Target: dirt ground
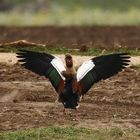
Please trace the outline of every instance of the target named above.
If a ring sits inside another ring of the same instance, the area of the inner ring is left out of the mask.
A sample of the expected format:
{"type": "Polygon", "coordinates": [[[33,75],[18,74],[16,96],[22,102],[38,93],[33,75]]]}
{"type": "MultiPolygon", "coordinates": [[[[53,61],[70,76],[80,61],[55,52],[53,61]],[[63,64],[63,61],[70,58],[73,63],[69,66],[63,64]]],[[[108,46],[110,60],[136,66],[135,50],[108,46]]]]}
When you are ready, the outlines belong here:
{"type": "Polygon", "coordinates": [[[62,45],[66,47],[73,48],[79,48],[85,45],[88,47],[92,47],[110,49],[110,48],[115,49],[122,47],[126,47],[132,49],[140,49],[140,38],[139,40],[140,34],[140,26],[117,27],[113,26],[113,27],[109,26],[105,26],[99,27],[101,26],[81,27],[57,27],[49,26],[51,27],[46,26],[48,27],[0,27],[0,43],[9,42],[19,40],[26,40],[32,42],[46,44],[61,46],[62,45]]]}
{"type": "Polygon", "coordinates": [[[63,114],[63,108],[60,103],[56,102],[57,96],[53,88],[49,82],[45,77],[41,77],[29,71],[22,68],[19,64],[9,65],[4,64],[0,64],[0,131],[25,129],[30,128],[45,127],[49,125],[74,125],[82,127],[113,127],[132,128],[136,128],[140,129],[140,70],[138,69],[128,68],[124,71],[113,77],[107,80],[96,83],[84,98],[80,104],[79,113],[78,111],[79,120],[74,122],[75,115],[75,111],[71,110],[67,110],[66,114],[63,114]]]}
{"type": "MultiPolygon", "coordinates": [[[[66,114],[63,114],[63,106],[56,101],[57,95],[50,83],[45,77],[41,77],[27,70],[23,69],[20,65],[16,63],[15,54],[4,54],[0,53],[0,74],[0,131],[15,130],[33,128],[46,127],[52,125],[71,125],[92,128],[102,127],[106,128],[110,127],[133,128],[140,129],[140,69],[128,68],[114,77],[96,84],[91,88],[80,104],[79,113],[78,111],[79,120],[75,122],[75,111],[71,110],[67,110],[66,114]]],[[[101,48],[114,48],[125,47],[139,49],[140,47],[140,27],[69,27],[26,27],[22,28],[12,27],[0,27],[0,43],[14,41],[24,39],[32,42],[48,44],[63,44],[68,47],[75,48],[81,47],[83,45],[100,47],[101,48]]],[[[78,58],[76,59],[76,63],[90,57],[82,57],[82,59],[78,58]]],[[[134,62],[139,63],[140,58],[134,58],[134,62]]]]}

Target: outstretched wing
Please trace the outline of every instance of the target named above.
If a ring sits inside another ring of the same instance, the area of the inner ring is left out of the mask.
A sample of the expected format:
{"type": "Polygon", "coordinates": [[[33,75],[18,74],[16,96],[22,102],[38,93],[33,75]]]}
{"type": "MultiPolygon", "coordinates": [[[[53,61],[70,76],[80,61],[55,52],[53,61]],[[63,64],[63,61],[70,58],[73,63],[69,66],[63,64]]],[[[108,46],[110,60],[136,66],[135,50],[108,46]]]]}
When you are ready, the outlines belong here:
{"type": "Polygon", "coordinates": [[[103,79],[106,79],[116,74],[124,69],[128,64],[130,62],[128,53],[118,53],[120,54],[115,54],[105,55],[93,58],[88,61],[84,62],[79,68],[77,72],[77,79],[79,90],[82,93],[80,94],[85,94],[91,87],[93,84],[103,79]]]}
{"type": "Polygon", "coordinates": [[[50,81],[54,87],[57,92],[60,92],[64,86],[64,82],[65,78],[61,73],[63,72],[61,71],[65,71],[65,68],[62,62],[59,58],[53,56],[53,55],[46,53],[42,53],[31,51],[23,50],[19,50],[21,51],[17,53],[17,57],[20,58],[18,61],[23,63],[21,65],[27,69],[28,69],[42,76],[42,75],[47,77],[50,81]]]}

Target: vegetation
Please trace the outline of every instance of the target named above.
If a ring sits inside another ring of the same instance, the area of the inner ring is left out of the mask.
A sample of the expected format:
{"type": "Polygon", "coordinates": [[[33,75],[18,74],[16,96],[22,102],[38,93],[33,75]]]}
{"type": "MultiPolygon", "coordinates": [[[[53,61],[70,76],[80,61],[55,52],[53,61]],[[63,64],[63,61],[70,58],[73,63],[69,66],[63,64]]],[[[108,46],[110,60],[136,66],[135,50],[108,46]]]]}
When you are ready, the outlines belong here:
{"type": "MultiPolygon", "coordinates": [[[[129,53],[131,55],[138,56],[140,55],[140,51],[139,49],[135,49],[131,50],[127,48],[112,49],[106,50],[107,49],[93,48],[88,48],[85,50],[84,51],[80,49],[70,49],[63,46],[58,45],[54,46],[49,45],[45,46],[28,46],[24,47],[24,49],[29,50],[35,51],[46,52],[53,54],[61,54],[70,53],[74,55],[87,55],[94,56],[107,54],[114,53],[129,53]]],[[[16,52],[20,49],[22,49],[22,48],[7,46],[6,47],[0,48],[0,52],[16,52]]]]}
{"type": "Polygon", "coordinates": [[[140,1],[138,0],[123,0],[125,1],[119,0],[118,1],[112,0],[103,0],[105,1],[99,0],[77,0],[75,3],[75,0],[65,1],[67,0],[52,0],[54,1],[46,0],[42,0],[41,2],[36,0],[29,0],[31,1],[25,0],[26,1],[20,0],[6,0],[9,7],[8,11],[2,12],[0,14],[0,25],[7,25],[9,26],[14,25],[18,26],[29,25],[38,25],[36,26],[45,25],[139,25],[140,23],[140,8],[139,10],[140,5],[140,1]]]}
{"type": "Polygon", "coordinates": [[[140,138],[140,134],[138,130],[132,129],[125,129],[125,130],[120,128],[104,129],[100,128],[100,129],[79,128],[73,127],[52,127],[51,125],[51,127],[35,129],[26,130],[20,131],[10,132],[6,132],[0,133],[0,139],[3,140],[51,140],[49,139],[56,140],[94,140],[120,140],[124,139],[131,140],[139,140],[140,138]]]}

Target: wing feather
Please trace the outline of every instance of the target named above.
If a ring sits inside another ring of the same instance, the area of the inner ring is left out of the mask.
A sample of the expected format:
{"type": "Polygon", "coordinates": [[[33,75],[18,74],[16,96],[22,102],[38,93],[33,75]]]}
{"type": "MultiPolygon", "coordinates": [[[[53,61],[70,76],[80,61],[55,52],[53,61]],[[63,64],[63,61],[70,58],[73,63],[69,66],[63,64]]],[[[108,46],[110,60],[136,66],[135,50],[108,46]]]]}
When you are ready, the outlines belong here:
{"type": "Polygon", "coordinates": [[[21,65],[27,69],[28,69],[42,76],[46,76],[46,78],[48,78],[54,87],[57,92],[59,91],[59,93],[61,88],[61,91],[63,86],[64,88],[64,83],[65,77],[61,74],[63,70],[64,72],[65,70],[65,68],[62,62],[59,58],[57,58],[50,54],[46,53],[35,52],[33,51],[21,50],[17,53],[17,57],[20,59],[17,61],[22,62],[21,65]]]}
{"type": "Polygon", "coordinates": [[[128,66],[130,61],[129,58],[130,58],[128,53],[118,53],[120,54],[115,54],[105,55],[97,57],[91,59],[85,63],[82,64],[79,68],[77,72],[77,81],[79,84],[80,91],[83,92],[80,94],[85,94],[91,87],[94,83],[96,83],[101,80],[104,79],[106,79],[116,74],[121,71],[128,66]]]}

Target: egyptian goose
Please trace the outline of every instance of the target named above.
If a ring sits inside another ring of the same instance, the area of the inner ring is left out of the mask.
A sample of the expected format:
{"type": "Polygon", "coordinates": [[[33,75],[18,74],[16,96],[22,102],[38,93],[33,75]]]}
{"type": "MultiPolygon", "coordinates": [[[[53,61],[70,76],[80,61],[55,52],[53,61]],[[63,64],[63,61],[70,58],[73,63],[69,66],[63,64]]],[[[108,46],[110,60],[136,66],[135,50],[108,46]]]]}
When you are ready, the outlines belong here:
{"type": "Polygon", "coordinates": [[[63,63],[60,58],[54,56],[48,53],[43,53],[31,51],[24,50],[20,50],[17,54],[17,57],[20,58],[18,61],[23,63],[21,65],[27,69],[28,69],[40,75],[44,75],[47,79],[48,78],[52,85],[55,89],[58,94],[59,99],[58,100],[63,103],[64,108],[66,108],[77,109],[80,98],[87,93],[87,91],[91,88],[93,84],[98,82],[103,79],[106,79],[116,74],[121,71],[129,65],[130,59],[129,61],[130,56],[126,53],[118,53],[106,55],[104,55],[92,58],[91,59],[86,61],[79,67],[77,71],[75,69],[73,65],[73,59],[71,55],[66,53],[65,58],[65,65],[64,67],[63,63]]]}

